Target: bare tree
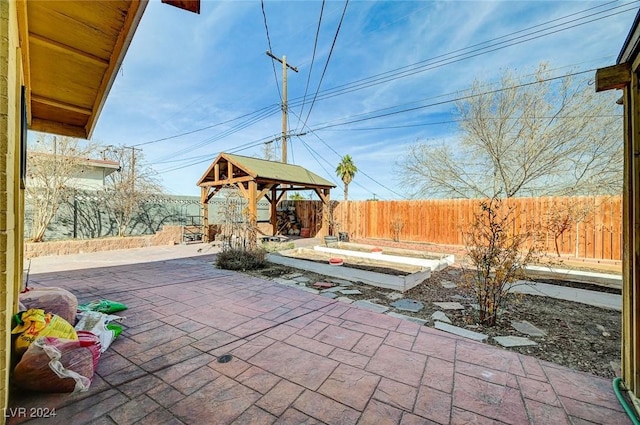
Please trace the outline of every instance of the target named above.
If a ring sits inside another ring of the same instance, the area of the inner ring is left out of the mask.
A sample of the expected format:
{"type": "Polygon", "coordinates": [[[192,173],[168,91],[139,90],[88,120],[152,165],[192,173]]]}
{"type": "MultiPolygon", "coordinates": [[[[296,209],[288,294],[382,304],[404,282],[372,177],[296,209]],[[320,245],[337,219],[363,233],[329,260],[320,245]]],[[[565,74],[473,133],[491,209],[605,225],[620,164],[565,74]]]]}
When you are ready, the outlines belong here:
{"type": "Polygon", "coordinates": [[[40,135],[35,141],[29,145],[26,192],[27,200],[33,212],[31,234],[32,241],[39,242],[43,240],[47,229],[63,201],[68,194],[75,181],[81,174],[83,165],[95,150],[94,144],[67,137],[40,135]]]}
{"type": "Polygon", "coordinates": [[[623,162],[622,122],[615,97],[596,95],[588,80],[575,81],[570,75],[555,79],[543,63],[539,68],[534,82],[528,82],[510,72],[505,73],[498,88],[476,81],[471,89],[457,105],[461,135],[459,143],[454,145],[417,143],[409,147],[399,164],[403,174],[403,184],[416,188],[414,195],[455,198],[572,195],[615,194],[621,191],[623,162]]]}
{"type": "Polygon", "coordinates": [[[117,224],[118,230],[118,236],[126,236],[131,223],[137,214],[141,212],[141,206],[162,192],[162,188],[157,178],[157,173],[144,160],[142,152],[136,149],[122,146],[118,147],[108,147],[103,152],[103,158],[119,162],[121,171],[113,173],[106,177],[104,193],[106,201],[106,205],[117,224]]]}

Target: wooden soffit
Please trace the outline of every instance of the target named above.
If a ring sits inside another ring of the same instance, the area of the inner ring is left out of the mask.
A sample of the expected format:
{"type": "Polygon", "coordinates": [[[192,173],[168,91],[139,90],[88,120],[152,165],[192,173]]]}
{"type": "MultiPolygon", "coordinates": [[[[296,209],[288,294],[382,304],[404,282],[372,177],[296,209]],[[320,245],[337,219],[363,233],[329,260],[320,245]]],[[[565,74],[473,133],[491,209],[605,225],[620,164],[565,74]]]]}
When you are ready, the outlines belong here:
{"type": "Polygon", "coordinates": [[[200,0],[162,0],[162,3],[168,4],[194,13],[200,14],[200,0]]]}
{"type": "Polygon", "coordinates": [[[99,115],[147,4],[147,0],[113,0],[99,1],[73,0],[69,1],[17,0],[18,21],[24,73],[24,81],[27,88],[28,118],[29,129],[76,137],[89,138],[93,131],[99,115]]]}

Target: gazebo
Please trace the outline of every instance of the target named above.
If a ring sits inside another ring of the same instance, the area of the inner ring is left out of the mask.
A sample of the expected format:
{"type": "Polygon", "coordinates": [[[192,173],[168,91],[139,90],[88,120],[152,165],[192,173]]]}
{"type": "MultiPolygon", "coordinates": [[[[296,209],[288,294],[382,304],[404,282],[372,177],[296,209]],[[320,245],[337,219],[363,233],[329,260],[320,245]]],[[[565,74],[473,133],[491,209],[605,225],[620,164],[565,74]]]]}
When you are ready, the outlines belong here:
{"type": "Polygon", "coordinates": [[[274,236],[277,232],[277,205],[288,191],[294,191],[313,190],[320,198],[323,203],[323,233],[328,228],[330,197],[330,190],[336,187],[333,183],[302,167],[295,165],[226,153],[220,153],[196,184],[201,188],[201,206],[204,241],[208,243],[208,201],[224,187],[237,187],[248,203],[249,219],[252,225],[257,225],[257,203],[264,197],[270,202],[270,220],[274,236]]]}

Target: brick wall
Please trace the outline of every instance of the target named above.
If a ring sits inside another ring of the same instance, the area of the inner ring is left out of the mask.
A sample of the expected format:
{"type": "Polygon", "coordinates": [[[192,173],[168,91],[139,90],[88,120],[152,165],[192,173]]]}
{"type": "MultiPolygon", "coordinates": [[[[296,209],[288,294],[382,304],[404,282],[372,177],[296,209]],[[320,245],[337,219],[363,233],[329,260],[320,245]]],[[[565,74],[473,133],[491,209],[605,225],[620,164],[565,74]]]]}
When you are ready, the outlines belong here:
{"type": "MultiPolygon", "coordinates": [[[[0,341],[0,407],[3,413],[7,405],[10,356],[10,334],[11,320],[17,301],[17,289],[21,282],[22,274],[22,257],[21,253],[23,193],[18,183],[20,106],[21,66],[18,45],[18,36],[16,2],[1,1],[0,6],[0,326],[4,329],[0,341]]],[[[3,414],[0,418],[0,423],[4,423],[5,419],[3,414]]]]}
{"type": "Polygon", "coordinates": [[[182,242],[182,226],[164,226],[162,230],[154,235],[135,236],[127,237],[114,237],[83,240],[72,240],[32,243],[25,243],[24,250],[24,254],[25,258],[32,258],[44,256],[63,255],[104,251],[147,247],[149,246],[172,245],[182,242]]]}

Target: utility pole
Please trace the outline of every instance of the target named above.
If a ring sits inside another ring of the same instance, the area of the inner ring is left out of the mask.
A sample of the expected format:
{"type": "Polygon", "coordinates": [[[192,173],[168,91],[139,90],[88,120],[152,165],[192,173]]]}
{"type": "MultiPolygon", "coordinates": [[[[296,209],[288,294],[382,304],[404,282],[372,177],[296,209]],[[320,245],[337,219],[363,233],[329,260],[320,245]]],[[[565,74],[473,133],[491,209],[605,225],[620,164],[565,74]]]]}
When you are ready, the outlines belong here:
{"type": "Polygon", "coordinates": [[[135,174],[136,156],[135,152],[137,151],[141,151],[143,150],[141,148],[129,147],[123,147],[126,149],[131,149],[131,162],[130,179],[131,191],[132,195],[134,193],[135,185],[135,174]]]}
{"type": "Polygon", "coordinates": [[[281,162],[287,163],[287,112],[288,108],[287,93],[287,67],[295,72],[299,72],[297,68],[287,64],[285,55],[281,59],[275,56],[269,51],[267,51],[266,54],[273,59],[276,60],[282,64],[283,79],[282,110],[282,155],[281,162]]]}

